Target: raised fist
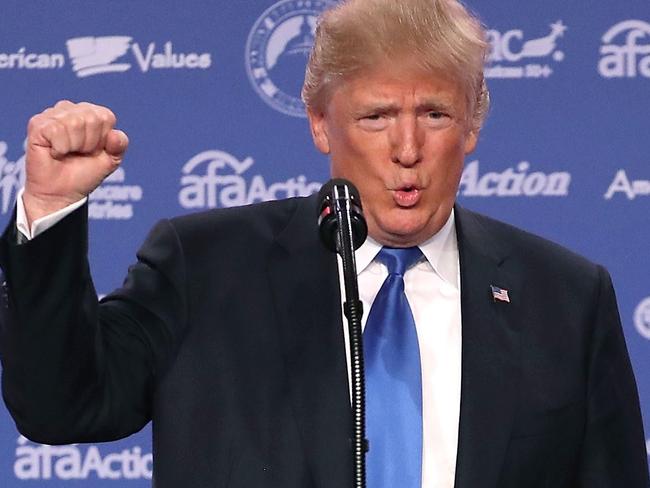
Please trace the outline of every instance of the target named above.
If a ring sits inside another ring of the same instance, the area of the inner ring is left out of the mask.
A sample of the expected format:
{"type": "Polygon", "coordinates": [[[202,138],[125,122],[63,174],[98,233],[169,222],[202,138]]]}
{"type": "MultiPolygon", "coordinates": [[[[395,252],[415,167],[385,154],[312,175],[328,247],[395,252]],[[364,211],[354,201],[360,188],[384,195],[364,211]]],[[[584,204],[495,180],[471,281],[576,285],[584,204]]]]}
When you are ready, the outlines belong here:
{"type": "Polygon", "coordinates": [[[118,167],[122,160],[128,145],[128,138],[124,132],[114,129],[117,117],[107,108],[87,103],[76,104],[68,101],[61,101],[30,119],[28,126],[26,158],[26,180],[23,201],[29,222],[54,212],[86,197],[109,175],[118,167]]]}

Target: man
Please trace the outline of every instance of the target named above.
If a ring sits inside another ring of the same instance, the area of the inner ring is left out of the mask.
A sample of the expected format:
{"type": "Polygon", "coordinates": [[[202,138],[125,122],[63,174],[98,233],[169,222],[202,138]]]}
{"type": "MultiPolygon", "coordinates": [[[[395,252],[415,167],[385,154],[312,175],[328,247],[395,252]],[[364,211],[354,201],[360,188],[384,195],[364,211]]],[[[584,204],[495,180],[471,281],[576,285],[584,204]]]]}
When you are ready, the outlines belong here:
{"type": "MultiPolygon", "coordinates": [[[[320,21],[303,91],[315,145],[330,156],[332,176],[349,178],[360,190],[371,237],[357,253],[361,297],[369,314],[364,335],[376,334],[385,280],[400,283],[408,298],[410,319],[417,332],[417,346],[397,363],[418,359],[418,388],[410,399],[398,398],[403,379],[383,391],[369,385],[370,486],[486,487],[647,487],[648,476],[638,399],[607,271],[553,244],[453,205],[465,156],[474,149],[489,100],[481,72],[487,46],[480,25],[456,0],[351,0],[326,13],[320,21]],[[403,401],[419,410],[408,418],[392,415],[398,426],[417,418],[422,426],[406,429],[372,421],[377,411],[403,401]],[[399,249],[415,250],[412,266],[394,274],[381,256],[399,249]],[[416,447],[417,452],[396,465],[401,450],[416,447]],[[405,436],[392,443],[381,437],[385,431],[405,436]]],[[[17,209],[17,223],[6,230],[0,256],[7,283],[1,341],[4,398],[22,433],[39,442],[58,443],[109,440],[129,435],[153,419],[154,477],[157,488],[219,486],[337,487],[351,485],[351,417],[336,258],[319,241],[314,197],[213,211],[161,222],[151,232],[121,288],[97,304],[86,260],[86,196],[120,163],[128,142],[109,110],[91,105],[62,102],[29,121],[26,185],[17,209]]]]}

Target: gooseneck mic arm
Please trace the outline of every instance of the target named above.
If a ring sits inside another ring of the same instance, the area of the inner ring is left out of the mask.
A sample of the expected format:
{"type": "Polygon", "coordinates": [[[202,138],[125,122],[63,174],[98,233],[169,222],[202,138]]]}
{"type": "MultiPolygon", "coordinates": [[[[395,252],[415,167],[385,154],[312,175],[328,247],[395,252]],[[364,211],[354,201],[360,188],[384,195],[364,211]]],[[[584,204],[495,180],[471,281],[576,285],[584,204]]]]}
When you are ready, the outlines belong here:
{"type": "Polygon", "coordinates": [[[368,443],[365,437],[365,388],[361,320],[363,309],[359,296],[354,250],[358,249],[367,237],[367,225],[363,216],[360,198],[357,190],[349,181],[342,179],[332,179],[323,186],[319,193],[319,225],[321,238],[327,247],[341,256],[345,291],[344,313],[348,322],[351,369],[353,426],[352,448],[353,452],[354,488],[366,488],[365,455],[368,449],[368,443]]]}

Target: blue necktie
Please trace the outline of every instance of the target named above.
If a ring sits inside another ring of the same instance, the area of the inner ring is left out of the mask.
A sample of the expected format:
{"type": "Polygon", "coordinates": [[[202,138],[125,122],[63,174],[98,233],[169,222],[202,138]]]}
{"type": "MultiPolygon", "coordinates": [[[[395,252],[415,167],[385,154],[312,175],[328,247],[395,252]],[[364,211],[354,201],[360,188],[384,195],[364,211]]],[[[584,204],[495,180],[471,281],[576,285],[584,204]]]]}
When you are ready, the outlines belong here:
{"type": "Polygon", "coordinates": [[[367,488],[421,488],[422,450],[422,394],[419,346],[414,319],[404,291],[403,273],[420,259],[423,253],[416,247],[400,249],[383,247],[376,258],[387,266],[389,274],[380,289],[371,308],[363,336],[366,382],[366,404],[367,432],[370,448],[367,457],[367,488]]]}

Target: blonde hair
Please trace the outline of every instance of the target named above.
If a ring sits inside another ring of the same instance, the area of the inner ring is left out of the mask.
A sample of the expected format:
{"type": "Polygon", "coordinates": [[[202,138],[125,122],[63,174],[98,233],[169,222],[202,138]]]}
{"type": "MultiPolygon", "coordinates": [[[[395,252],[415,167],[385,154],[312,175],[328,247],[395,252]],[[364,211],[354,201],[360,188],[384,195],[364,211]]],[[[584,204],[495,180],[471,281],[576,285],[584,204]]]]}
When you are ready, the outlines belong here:
{"type": "Polygon", "coordinates": [[[319,20],[302,90],[302,99],[308,108],[323,110],[328,100],[330,92],[336,82],[359,73],[385,60],[414,59],[419,67],[429,73],[439,73],[461,84],[467,100],[468,122],[472,130],[479,130],[486,116],[489,106],[489,95],[483,74],[483,70],[488,46],[484,29],[478,19],[473,15],[457,0],[344,0],[336,6],[324,12],[319,20]]]}

